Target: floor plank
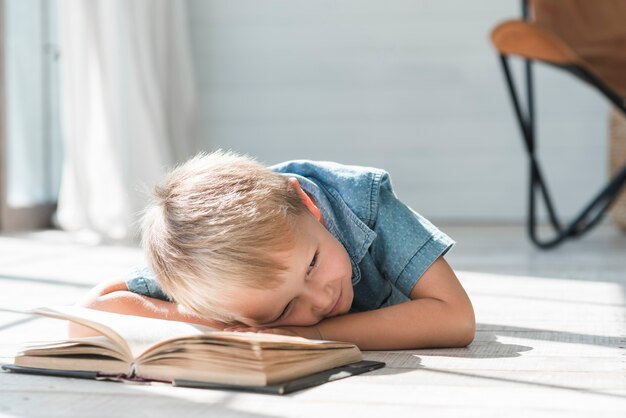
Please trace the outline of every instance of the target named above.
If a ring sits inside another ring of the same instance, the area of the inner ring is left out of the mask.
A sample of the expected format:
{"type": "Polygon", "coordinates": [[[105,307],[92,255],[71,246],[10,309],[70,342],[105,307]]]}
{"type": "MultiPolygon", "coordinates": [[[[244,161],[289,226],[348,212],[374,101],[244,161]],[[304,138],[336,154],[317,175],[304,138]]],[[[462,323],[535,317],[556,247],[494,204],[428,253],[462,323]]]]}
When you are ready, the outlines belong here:
{"type": "MultiPolygon", "coordinates": [[[[626,237],[607,224],[583,239],[571,242],[553,251],[539,251],[528,243],[522,226],[447,226],[443,227],[458,243],[447,257],[473,301],[478,321],[476,339],[468,348],[365,352],[365,358],[386,361],[387,368],[283,397],[168,387],[164,385],[137,385],[0,373],[0,416],[65,417],[155,416],[286,417],[354,416],[365,417],[424,415],[439,417],[499,416],[625,416],[626,408],[626,237]]],[[[96,282],[120,276],[142,260],[141,252],[133,246],[106,246],[76,241],[72,236],[54,230],[0,237],[0,361],[9,361],[23,340],[56,338],[66,331],[63,321],[31,317],[18,311],[40,305],[71,303],[96,282]]]]}

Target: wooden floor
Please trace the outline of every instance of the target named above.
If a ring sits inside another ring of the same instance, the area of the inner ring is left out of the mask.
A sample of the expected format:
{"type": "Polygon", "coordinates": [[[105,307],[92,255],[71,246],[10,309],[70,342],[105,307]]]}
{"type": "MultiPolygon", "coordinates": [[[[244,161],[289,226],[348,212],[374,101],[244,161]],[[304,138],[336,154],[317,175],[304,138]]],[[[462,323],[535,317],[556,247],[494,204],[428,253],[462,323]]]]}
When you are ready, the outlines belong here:
{"type": "MultiPolygon", "coordinates": [[[[626,237],[606,224],[588,236],[547,253],[530,247],[521,226],[443,226],[458,242],[448,258],[472,298],[477,315],[478,329],[476,340],[468,348],[365,353],[367,358],[386,361],[389,367],[365,375],[347,379],[283,397],[203,390],[40,377],[0,373],[0,417],[65,417],[155,416],[278,417],[425,417],[576,416],[626,416],[626,237]]],[[[29,317],[11,311],[39,305],[71,303],[97,281],[118,276],[142,260],[138,248],[77,244],[66,234],[52,231],[0,237],[0,361],[7,362],[21,340],[53,338],[64,331],[61,321],[29,317]]]]}

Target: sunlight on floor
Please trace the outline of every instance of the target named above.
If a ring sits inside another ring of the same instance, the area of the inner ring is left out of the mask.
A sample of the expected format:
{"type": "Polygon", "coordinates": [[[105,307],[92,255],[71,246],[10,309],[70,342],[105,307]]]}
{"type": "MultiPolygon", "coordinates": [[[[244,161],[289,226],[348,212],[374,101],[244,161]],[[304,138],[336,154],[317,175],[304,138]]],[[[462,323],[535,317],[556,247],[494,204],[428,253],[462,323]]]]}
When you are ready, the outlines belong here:
{"type": "MultiPolygon", "coordinates": [[[[475,341],[467,348],[413,350],[363,353],[366,359],[385,361],[388,367],[364,375],[335,382],[283,398],[249,394],[177,388],[164,385],[146,386],[43,377],[17,376],[0,373],[0,389],[12,410],[0,410],[0,414],[28,415],[35,411],[57,411],[56,417],[66,416],[70,404],[74,415],[87,415],[94,412],[94,405],[113,406],[117,412],[141,409],[148,414],[177,415],[204,415],[209,409],[212,415],[228,417],[311,417],[344,415],[364,417],[413,416],[415,412],[449,416],[497,416],[506,415],[593,416],[626,411],[626,256],[626,238],[607,228],[597,234],[550,252],[538,251],[525,240],[522,227],[451,227],[446,229],[458,242],[448,258],[472,300],[476,312],[477,330],[475,341]]],[[[95,246],[78,243],[58,232],[0,238],[0,332],[0,360],[6,360],[22,340],[54,338],[65,331],[62,321],[30,317],[10,311],[39,305],[72,303],[88,288],[99,281],[119,276],[142,260],[141,251],[134,247],[95,246]]]]}

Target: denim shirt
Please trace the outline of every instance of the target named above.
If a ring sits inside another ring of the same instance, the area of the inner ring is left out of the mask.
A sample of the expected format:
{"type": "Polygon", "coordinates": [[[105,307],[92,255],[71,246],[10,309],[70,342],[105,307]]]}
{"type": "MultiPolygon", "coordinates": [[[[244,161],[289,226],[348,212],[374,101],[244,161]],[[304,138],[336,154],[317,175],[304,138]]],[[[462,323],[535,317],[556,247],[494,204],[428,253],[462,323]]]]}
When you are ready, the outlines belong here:
{"type": "MultiPolygon", "coordinates": [[[[344,246],[351,260],[354,297],[351,312],[372,310],[401,303],[407,301],[414,286],[423,274],[437,258],[445,254],[455,242],[423,217],[398,200],[393,191],[388,172],[379,169],[366,167],[343,165],[331,162],[298,160],[282,163],[269,168],[285,176],[295,177],[304,191],[316,202],[328,231],[344,246]]],[[[168,300],[148,270],[144,267],[127,279],[126,283],[130,291],[148,296],[168,300]]]]}

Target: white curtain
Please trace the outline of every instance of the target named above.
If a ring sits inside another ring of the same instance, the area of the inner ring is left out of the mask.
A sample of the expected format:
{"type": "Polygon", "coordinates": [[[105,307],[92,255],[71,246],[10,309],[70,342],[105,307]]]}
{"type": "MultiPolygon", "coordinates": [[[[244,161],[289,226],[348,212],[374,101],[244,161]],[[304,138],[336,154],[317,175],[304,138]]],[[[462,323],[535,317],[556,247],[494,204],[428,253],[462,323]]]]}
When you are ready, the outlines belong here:
{"type": "Polygon", "coordinates": [[[166,168],[197,151],[197,104],[185,2],[181,0],[59,0],[59,21],[61,60],[61,113],[64,159],[56,222],[64,229],[74,231],[88,231],[105,240],[130,240],[136,237],[136,220],[147,199],[148,192],[166,168]]]}

